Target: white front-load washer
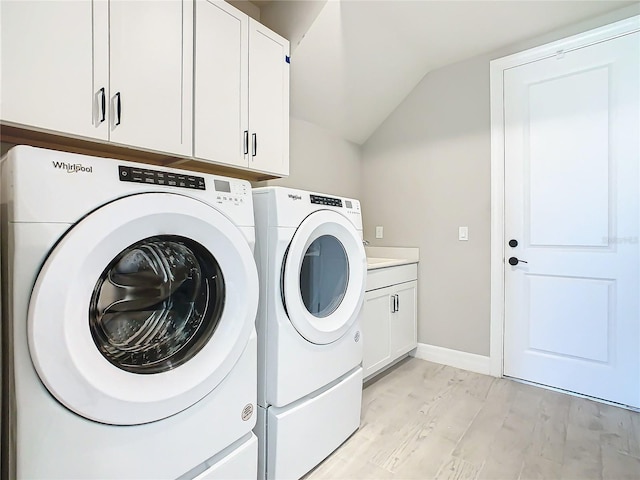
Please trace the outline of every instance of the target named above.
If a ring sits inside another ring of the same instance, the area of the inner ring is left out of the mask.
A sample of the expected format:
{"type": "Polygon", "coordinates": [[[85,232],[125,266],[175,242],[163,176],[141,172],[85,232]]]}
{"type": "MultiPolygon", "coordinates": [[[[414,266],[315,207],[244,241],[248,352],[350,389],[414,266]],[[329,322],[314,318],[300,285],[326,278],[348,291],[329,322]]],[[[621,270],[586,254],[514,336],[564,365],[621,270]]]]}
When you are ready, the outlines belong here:
{"type": "Polygon", "coordinates": [[[255,254],[260,280],[260,300],[256,324],[258,333],[258,422],[256,429],[259,441],[259,478],[280,479],[300,478],[325,458],[352,434],[359,427],[362,395],[362,343],[358,317],[363,303],[366,279],[366,257],[362,241],[362,224],[360,204],[357,200],[280,187],[266,187],[253,190],[256,225],[256,245],[255,254]]]}
{"type": "Polygon", "coordinates": [[[250,183],[244,181],[120,161],[19,146],[10,150],[1,162],[2,256],[2,478],[116,479],[167,478],[255,478],[257,471],[257,440],[252,432],[256,419],[256,336],[254,323],[258,300],[258,280],[253,255],[255,236],[250,183]]]}

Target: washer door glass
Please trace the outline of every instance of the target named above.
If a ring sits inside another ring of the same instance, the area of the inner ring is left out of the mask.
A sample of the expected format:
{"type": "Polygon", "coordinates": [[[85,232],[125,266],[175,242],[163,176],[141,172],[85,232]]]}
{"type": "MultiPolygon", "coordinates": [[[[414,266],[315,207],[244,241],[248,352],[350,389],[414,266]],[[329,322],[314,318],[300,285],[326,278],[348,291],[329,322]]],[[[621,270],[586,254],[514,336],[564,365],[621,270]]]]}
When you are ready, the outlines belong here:
{"type": "Polygon", "coordinates": [[[323,318],[333,313],[338,307],[342,301],[346,292],[349,275],[348,259],[343,245],[336,237],[329,235],[323,235],[313,241],[306,250],[300,271],[300,290],[303,302],[308,311],[316,317],[323,318]]]}
{"type": "Polygon", "coordinates": [[[93,291],[89,317],[91,335],[101,354],[115,366],[129,372],[147,374],[167,371],[188,361],[209,341],[219,322],[225,295],[224,283],[219,265],[209,251],[196,242],[180,236],[158,236],[144,239],[119,253],[101,275],[93,291]]]}

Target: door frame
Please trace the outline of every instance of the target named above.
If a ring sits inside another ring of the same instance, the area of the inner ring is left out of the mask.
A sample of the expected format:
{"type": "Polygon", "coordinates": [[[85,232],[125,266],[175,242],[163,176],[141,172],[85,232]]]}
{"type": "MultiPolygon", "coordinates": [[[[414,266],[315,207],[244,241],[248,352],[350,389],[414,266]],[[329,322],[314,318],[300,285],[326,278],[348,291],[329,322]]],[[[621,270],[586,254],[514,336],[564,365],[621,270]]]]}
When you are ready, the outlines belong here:
{"type": "Polygon", "coordinates": [[[505,168],[504,145],[505,138],[504,123],[504,71],[525,64],[556,56],[560,56],[567,52],[636,32],[640,30],[640,14],[632,17],[547,44],[494,60],[490,62],[490,100],[491,122],[491,228],[490,281],[491,285],[490,308],[490,374],[497,377],[503,377],[505,305],[505,281],[504,274],[505,236],[504,225],[505,183],[504,172],[505,168]]]}

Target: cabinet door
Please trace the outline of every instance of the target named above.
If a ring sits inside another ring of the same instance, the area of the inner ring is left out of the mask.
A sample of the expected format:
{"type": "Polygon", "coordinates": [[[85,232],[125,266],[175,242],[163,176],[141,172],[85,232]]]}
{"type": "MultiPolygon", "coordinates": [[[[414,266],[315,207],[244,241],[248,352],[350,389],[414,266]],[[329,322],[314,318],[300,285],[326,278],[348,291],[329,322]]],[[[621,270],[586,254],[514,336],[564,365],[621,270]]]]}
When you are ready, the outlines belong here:
{"type": "Polygon", "coordinates": [[[152,0],[146,1],[110,1],[110,97],[112,108],[110,140],[125,145],[183,155],[192,155],[192,128],[193,2],[188,0],[152,0]]]}
{"type": "Polygon", "coordinates": [[[198,158],[247,168],[247,157],[249,144],[248,125],[248,16],[224,1],[196,0],[195,33],[194,124],[194,156],[198,158]]]}
{"type": "Polygon", "coordinates": [[[366,378],[390,362],[390,348],[389,325],[392,307],[391,300],[392,287],[376,290],[366,292],[364,302],[361,313],[360,320],[363,336],[363,377],[366,378]]]}
{"type": "Polygon", "coordinates": [[[1,67],[0,114],[3,122],[63,133],[107,140],[108,134],[107,121],[102,122],[101,99],[101,87],[108,96],[107,77],[94,78],[93,59],[94,37],[93,28],[106,34],[108,17],[95,14],[93,6],[101,2],[81,1],[3,1],[1,7],[1,67]]]}
{"type": "Polygon", "coordinates": [[[417,282],[413,281],[404,284],[396,285],[394,295],[397,295],[396,300],[396,312],[391,316],[390,325],[390,330],[391,356],[395,358],[408,352],[417,346],[417,330],[416,325],[417,315],[416,296],[417,282]]]}
{"type": "Polygon", "coordinates": [[[248,167],[252,169],[288,176],[289,170],[289,64],[287,60],[289,53],[289,42],[252,19],[249,19],[249,122],[250,142],[248,167]]]}

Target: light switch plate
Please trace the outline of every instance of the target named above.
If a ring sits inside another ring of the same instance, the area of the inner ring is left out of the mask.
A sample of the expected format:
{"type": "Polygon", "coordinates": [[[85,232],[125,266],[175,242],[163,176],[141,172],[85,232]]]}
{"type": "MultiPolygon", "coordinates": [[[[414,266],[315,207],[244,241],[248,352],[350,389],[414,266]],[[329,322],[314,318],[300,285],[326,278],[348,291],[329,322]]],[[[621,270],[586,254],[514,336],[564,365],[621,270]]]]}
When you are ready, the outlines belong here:
{"type": "Polygon", "coordinates": [[[466,226],[460,226],[459,229],[459,241],[468,241],[468,227],[466,226]]]}
{"type": "Polygon", "coordinates": [[[376,239],[382,239],[383,237],[383,226],[376,226],[375,235],[376,239]]]}

